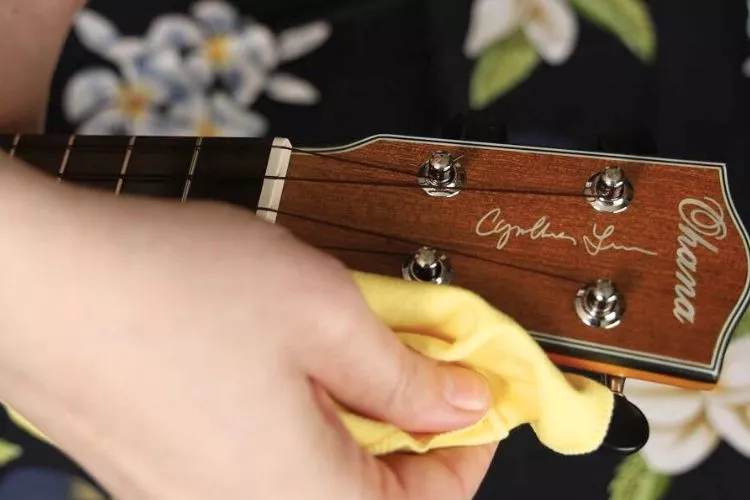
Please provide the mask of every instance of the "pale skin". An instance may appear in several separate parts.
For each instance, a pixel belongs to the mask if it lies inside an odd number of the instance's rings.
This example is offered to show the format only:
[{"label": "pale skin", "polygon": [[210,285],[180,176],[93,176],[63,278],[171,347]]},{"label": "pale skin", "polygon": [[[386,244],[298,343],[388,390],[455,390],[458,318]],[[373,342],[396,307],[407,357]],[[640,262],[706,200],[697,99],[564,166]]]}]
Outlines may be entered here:
[{"label": "pale skin", "polygon": [[[408,350],[370,312],[342,264],[300,242],[282,228],[265,223],[248,212],[217,204],[181,204],[100,194],[48,179],[4,154],[0,157],[0,398],[26,415],[120,500],[288,499],[459,500],[472,498],[485,474],[496,447],[488,446],[444,450],[420,456],[398,455],[377,459],[363,452],[337,422],[331,403],[334,399],[358,412],[420,433],[448,430],[475,423],[487,408],[489,396],[485,382],[467,370],[438,365]],[[0,0],[0,52],[4,60],[0,88],[0,132],[40,132],[52,73],[73,14],[84,3],[78,0]]]}]

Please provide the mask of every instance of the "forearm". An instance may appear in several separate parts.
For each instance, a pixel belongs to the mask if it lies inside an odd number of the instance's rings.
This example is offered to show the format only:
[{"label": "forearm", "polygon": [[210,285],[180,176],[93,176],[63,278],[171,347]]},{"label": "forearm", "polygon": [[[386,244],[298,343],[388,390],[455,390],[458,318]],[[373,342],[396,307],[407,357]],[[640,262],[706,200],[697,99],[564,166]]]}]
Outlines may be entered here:
[{"label": "forearm", "polygon": [[79,318],[95,314],[99,305],[83,299],[79,291],[90,285],[84,271],[91,259],[85,252],[98,253],[92,246],[88,227],[93,223],[82,214],[93,212],[98,203],[95,193],[59,184],[53,178],[42,175],[29,166],[13,160],[0,151],[0,401],[27,419],[56,444],[79,460],[115,469],[112,459],[106,453],[109,444],[97,434],[107,422],[93,407],[93,400],[109,396],[90,375],[97,373],[96,360],[100,353],[81,331]]},{"label": "forearm", "polygon": [[52,231],[63,212],[61,208],[63,193],[59,187],[27,166],[10,158],[0,150],[0,400],[12,399],[19,380],[14,379],[34,370],[31,365],[34,361],[34,352],[41,339],[35,339],[18,323],[29,317],[44,317],[44,311],[49,309],[44,303],[35,301],[44,297],[44,278],[39,272],[47,266],[44,261],[57,243]]},{"label": "forearm", "polygon": [[0,0],[0,52],[3,60],[0,83],[0,133],[39,132],[43,126],[53,72],[76,11],[85,4],[85,0]]}]

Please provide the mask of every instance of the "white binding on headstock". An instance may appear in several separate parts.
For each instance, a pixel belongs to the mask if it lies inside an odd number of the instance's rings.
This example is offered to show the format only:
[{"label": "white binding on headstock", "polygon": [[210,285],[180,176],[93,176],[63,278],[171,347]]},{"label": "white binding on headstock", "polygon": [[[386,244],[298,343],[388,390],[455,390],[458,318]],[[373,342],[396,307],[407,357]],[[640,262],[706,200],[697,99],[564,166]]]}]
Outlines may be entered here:
[{"label": "white binding on headstock", "polygon": [[274,138],[265,173],[265,177],[273,177],[270,179],[266,178],[263,182],[260,196],[258,206],[264,208],[257,211],[258,216],[272,223],[275,223],[277,214],[274,210],[278,210],[284,186],[284,178],[286,177],[291,155],[291,144],[289,140],[284,138]]}]

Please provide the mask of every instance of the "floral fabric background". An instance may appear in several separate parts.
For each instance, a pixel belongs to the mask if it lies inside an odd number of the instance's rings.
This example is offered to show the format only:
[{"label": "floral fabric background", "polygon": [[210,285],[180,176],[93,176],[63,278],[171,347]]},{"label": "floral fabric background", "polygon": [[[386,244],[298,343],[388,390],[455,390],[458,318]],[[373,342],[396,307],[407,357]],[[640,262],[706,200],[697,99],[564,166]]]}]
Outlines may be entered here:
[{"label": "floral fabric background", "polygon": [[[48,130],[89,134],[286,136],[296,145],[340,144],[378,133],[460,137],[518,144],[587,149],[608,145],[612,150],[728,163],[735,202],[746,224],[750,224],[750,187],[748,104],[750,69],[750,23],[746,1],[658,0],[411,0],[137,1],[93,0],[78,18],[63,53],[52,90]],[[747,473],[750,469],[750,315],[746,315],[734,334],[718,389],[707,394],[630,380],[625,393],[648,415],[653,436],[643,451],[626,459],[601,452],[582,457],[560,457],[541,447],[527,430],[521,428],[503,442],[478,498],[562,498],[627,500],[748,498]],[[0,499],[75,500],[107,498],[83,470],[6,419],[0,445]],[[457,135],[456,118],[464,116],[464,135]]]}]

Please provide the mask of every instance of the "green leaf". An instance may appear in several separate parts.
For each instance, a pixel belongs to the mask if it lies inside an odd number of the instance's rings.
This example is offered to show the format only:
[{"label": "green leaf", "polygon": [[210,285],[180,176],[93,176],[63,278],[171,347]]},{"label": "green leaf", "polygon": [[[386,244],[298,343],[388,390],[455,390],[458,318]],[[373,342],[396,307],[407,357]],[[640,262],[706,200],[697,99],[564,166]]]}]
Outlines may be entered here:
[{"label": "green leaf", "polygon": [[617,36],[625,46],[644,62],[650,62],[654,59],[656,51],[656,39],[655,30],[649,10],[643,0],[571,0],[571,2],[583,16],[593,23]]},{"label": "green leaf", "polygon": [[609,486],[609,500],[660,500],[668,491],[672,478],[667,475],[656,472],[650,469],[640,454],[628,456],[617,468],[614,477]]},{"label": "green leaf", "polygon": [[107,500],[107,497],[100,492],[100,491],[87,481],[77,478],[73,478],[70,483],[69,487],[68,498],[70,500]]},{"label": "green leaf", "polygon": [[540,62],[540,57],[522,32],[518,31],[511,36],[498,41],[485,50],[481,55],[474,68],[470,85],[470,100],[472,108],[479,109],[486,106],[526,79]]},{"label": "green leaf", "polygon": [[4,466],[11,462],[15,460],[23,454],[23,451],[21,447],[17,445],[4,440],[0,440],[0,467]]}]

